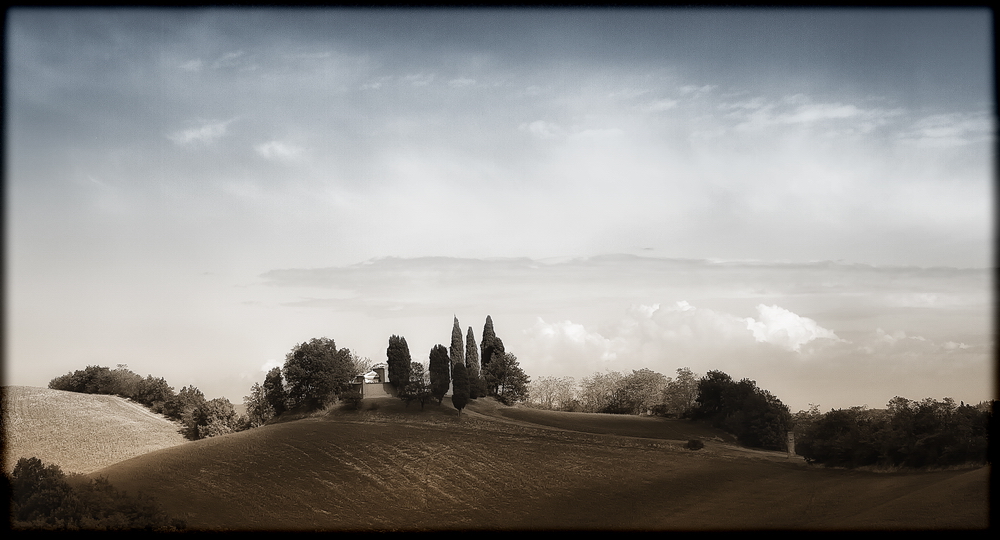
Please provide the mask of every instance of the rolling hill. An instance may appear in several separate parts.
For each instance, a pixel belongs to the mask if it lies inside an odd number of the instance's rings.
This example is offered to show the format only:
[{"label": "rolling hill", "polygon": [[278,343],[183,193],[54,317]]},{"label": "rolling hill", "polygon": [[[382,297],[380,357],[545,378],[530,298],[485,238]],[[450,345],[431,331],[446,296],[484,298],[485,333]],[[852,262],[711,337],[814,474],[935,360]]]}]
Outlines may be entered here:
[{"label": "rolling hill", "polygon": [[20,457],[37,457],[45,463],[58,465],[64,472],[89,473],[118,462],[156,450],[189,443],[178,431],[179,425],[137,404],[116,396],[83,394],[35,387],[6,386],[2,388],[3,400],[3,426],[4,470],[9,473]]},{"label": "rolling hill", "polygon": [[[569,415],[504,407],[491,400],[476,400],[460,418],[450,404],[405,407],[396,399],[365,400],[366,411],[332,410],[328,413],[271,424],[256,429],[160,449],[96,470],[118,488],[152,494],[169,513],[198,530],[355,531],[525,529],[673,530],[782,529],[980,529],[988,526],[989,468],[928,472],[882,473],[816,468],[777,452],[747,452],[718,437],[709,437],[705,427],[684,422],[633,418],[602,415]],[[684,450],[681,441],[699,436],[707,442],[703,451]]]}]

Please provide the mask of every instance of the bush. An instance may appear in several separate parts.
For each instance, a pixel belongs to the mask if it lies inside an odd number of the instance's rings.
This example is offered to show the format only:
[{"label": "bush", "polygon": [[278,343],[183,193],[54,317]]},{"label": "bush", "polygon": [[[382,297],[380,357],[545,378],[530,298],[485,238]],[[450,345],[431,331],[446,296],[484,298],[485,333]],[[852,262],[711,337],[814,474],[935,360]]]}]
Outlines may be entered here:
[{"label": "bush", "polygon": [[704,448],[704,443],[700,440],[696,439],[692,439],[685,444],[685,448],[691,450],[699,450]]},{"label": "bush", "polygon": [[162,512],[152,498],[143,495],[133,498],[114,488],[104,477],[93,480],[82,476],[73,477],[73,486],[57,465],[45,465],[36,457],[19,459],[8,479],[10,490],[10,525],[15,530],[144,530],[168,531],[185,528],[183,521],[172,519]]},{"label": "bush", "polygon": [[362,394],[356,390],[352,389],[342,393],[340,398],[344,403],[345,407],[352,410],[358,410],[363,399]]}]

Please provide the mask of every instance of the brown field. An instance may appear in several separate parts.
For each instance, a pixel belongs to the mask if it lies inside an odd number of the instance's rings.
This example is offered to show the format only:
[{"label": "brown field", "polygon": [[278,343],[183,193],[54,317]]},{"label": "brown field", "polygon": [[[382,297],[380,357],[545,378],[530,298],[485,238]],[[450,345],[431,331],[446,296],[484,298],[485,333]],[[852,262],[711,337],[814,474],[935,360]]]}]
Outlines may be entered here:
[{"label": "brown field", "polygon": [[[366,399],[364,411],[338,410],[151,452],[96,471],[120,488],[154,495],[169,512],[197,530],[354,530],[361,531],[526,529],[673,530],[797,529],[802,530],[885,529],[984,529],[989,524],[988,490],[989,468],[928,472],[882,473],[815,468],[782,453],[741,450],[712,429],[676,420],[559,413],[502,407],[491,400],[475,400],[460,418],[450,404],[404,407],[397,399]],[[692,438],[703,438],[707,446],[701,451],[686,451],[680,444]]]},{"label": "brown field", "polygon": [[189,443],[178,431],[179,426],[160,415],[153,414],[145,407],[116,396],[82,394],[34,387],[6,386],[3,390],[3,425],[4,471],[10,473],[20,457],[37,457],[45,463],[58,465],[65,472],[89,473],[112,464],[156,450]]}]

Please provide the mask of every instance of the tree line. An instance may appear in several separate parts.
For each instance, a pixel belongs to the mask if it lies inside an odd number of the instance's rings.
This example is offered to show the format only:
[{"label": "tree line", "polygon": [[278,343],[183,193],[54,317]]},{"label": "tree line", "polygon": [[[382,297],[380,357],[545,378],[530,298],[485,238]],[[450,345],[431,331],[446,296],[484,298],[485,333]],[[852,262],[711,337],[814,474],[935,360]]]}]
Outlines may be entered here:
[{"label": "tree line", "polygon": [[[460,414],[469,401],[484,397],[493,397],[508,405],[527,399],[530,379],[521,368],[516,357],[505,350],[502,340],[496,335],[491,317],[487,316],[482,336],[482,342],[478,347],[472,327],[463,335],[458,319],[454,318],[449,348],[439,343],[429,350],[427,366],[412,359],[405,337],[393,334],[389,338],[386,353],[386,381],[393,386],[398,397],[408,404],[417,401],[423,407],[434,400],[440,405],[448,392],[452,392],[452,403]],[[372,365],[370,359],[357,357],[349,349],[338,349],[333,340],[323,337],[299,344],[287,355],[283,366],[274,368],[266,375],[262,384],[255,383],[244,400],[247,408],[247,422],[250,427],[262,425],[273,418],[292,411],[303,412],[315,411],[340,400],[355,408],[363,397],[351,386],[356,377],[364,374]]]},{"label": "tree line", "polygon": [[864,466],[917,468],[954,466],[970,463],[983,464],[991,462],[988,440],[994,416],[992,409],[994,402],[982,402],[975,406],[947,398],[940,401],[931,398],[915,401],[896,396],[882,410],[854,407],[821,413],[815,404],[807,411],[799,411],[795,416],[795,451],[809,462],[827,466],[856,467]]},{"label": "tree line", "polygon": [[125,398],[145,406],[151,410],[181,424],[180,433],[190,440],[196,440],[208,437],[242,430],[248,427],[246,416],[237,414],[231,402],[225,398],[206,399],[203,393],[195,386],[184,386],[177,393],[163,378],[150,375],[144,378],[128,369],[126,365],[120,364],[114,369],[102,366],[90,366],[53,379],[47,384],[50,389],[92,394],[114,395]]},{"label": "tree line", "polygon": [[185,530],[184,521],[168,517],[153,498],[140,494],[134,497],[115,488],[104,477],[92,478],[77,474],[67,476],[57,465],[45,465],[38,457],[25,458],[21,457],[9,475],[3,476],[8,485],[10,526],[14,530],[141,530],[161,532]]}]

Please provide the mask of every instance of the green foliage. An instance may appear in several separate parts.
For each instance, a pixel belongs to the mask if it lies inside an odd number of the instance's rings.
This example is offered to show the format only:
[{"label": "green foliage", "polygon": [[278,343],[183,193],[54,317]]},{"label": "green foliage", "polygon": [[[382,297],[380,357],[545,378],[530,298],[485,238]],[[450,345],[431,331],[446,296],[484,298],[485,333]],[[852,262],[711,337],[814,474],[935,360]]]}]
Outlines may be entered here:
[{"label": "green foliage", "polygon": [[766,391],[757,387],[755,381],[743,379],[735,383],[730,376],[720,371],[709,371],[698,383],[699,392],[695,407],[691,411],[692,418],[706,420],[716,427],[721,428],[735,435],[740,442],[748,446],[777,450],[785,450],[787,446],[787,433],[791,427],[791,415],[787,407],[777,398]]},{"label": "green foliage", "polygon": [[325,338],[315,338],[296,346],[287,354],[283,372],[288,386],[287,395],[290,407],[310,411],[322,408],[350,386],[352,380],[355,375],[351,352],[347,349],[337,349],[334,340]]},{"label": "green foliage", "polygon": [[501,402],[509,405],[521,401],[527,400],[529,396],[528,387],[530,379],[520,367],[516,357],[510,353],[501,353],[499,348],[494,353],[491,362],[487,364],[483,371],[483,375],[488,395],[495,397]]},{"label": "green foliage", "polygon": [[988,462],[988,437],[992,416],[989,410],[964,404],[956,406],[955,401],[947,397],[941,402],[928,398],[918,402],[895,396],[888,404],[885,411],[874,411],[861,407],[834,410],[810,419],[796,439],[796,452],[810,462],[830,466],[856,467],[870,465],[913,468],[953,466],[969,463],[982,464]]},{"label": "green foliage", "polygon": [[430,392],[434,399],[437,399],[439,404],[443,401],[443,397],[448,391],[451,381],[451,363],[447,349],[443,345],[437,344],[430,350],[429,357]]},{"label": "green foliage", "polygon": [[468,374],[470,382],[470,399],[476,399],[485,395],[485,390],[481,375],[481,369],[479,357],[479,351],[474,338],[473,328],[469,326],[466,339],[466,365],[468,369]]},{"label": "green foliage", "polygon": [[10,525],[15,530],[127,530],[172,531],[185,528],[183,522],[171,519],[161,511],[153,499],[142,495],[133,498],[115,488],[103,478],[91,480],[84,477],[73,478],[73,485],[58,466],[44,464],[37,458],[20,458],[7,480],[10,487]]},{"label": "green foliage", "polygon": [[392,335],[389,339],[389,344],[386,352],[387,356],[387,377],[389,382],[398,390],[402,389],[409,381],[409,375],[410,365],[412,361],[405,338],[400,336]]},{"label": "green foliage", "polygon": [[468,373],[465,365],[461,363],[453,364],[452,379],[453,389],[452,400],[453,404],[461,417],[461,412],[465,407],[469,400],[469,386],[470,388]]}]

